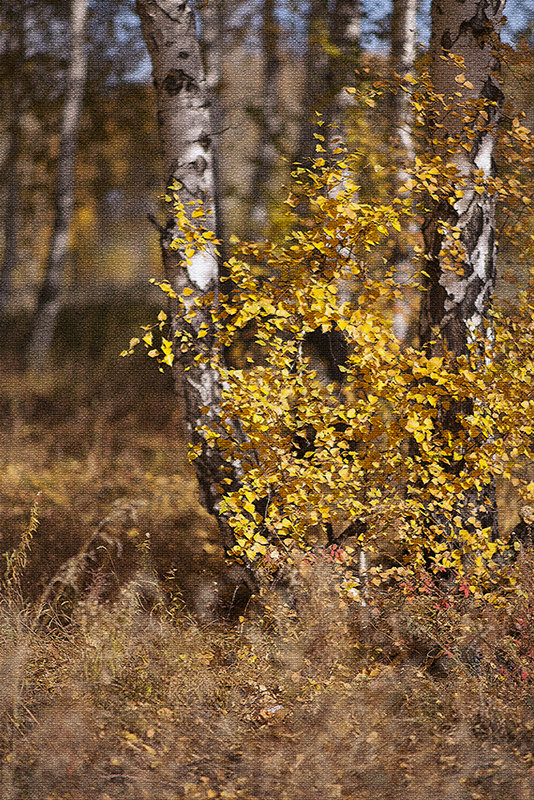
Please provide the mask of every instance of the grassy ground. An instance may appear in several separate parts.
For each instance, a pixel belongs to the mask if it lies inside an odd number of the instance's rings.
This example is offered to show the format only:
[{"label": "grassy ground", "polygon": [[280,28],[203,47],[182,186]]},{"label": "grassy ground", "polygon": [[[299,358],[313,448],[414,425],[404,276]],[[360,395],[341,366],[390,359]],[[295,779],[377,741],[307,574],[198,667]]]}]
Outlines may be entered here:
[{"label": "grassy ground", "polygon": [[[517,597],[506,611],[477,607],[469,597],[419,586],[410,592],[376,591],[367,607],[340,601],[336,567],[329,562],[301,560],[287,573],[278,589],[249,599],[237,569],[226,567],[215,526],[197,504],[195,483],[187,465],[171,388],[159,374],[132,360],[103,367],[85,359],[48,378],[24,378],[6,365],[0,384],[0,553],[16,552],[0,601],[0,738],[2,797],[8,800],[212,799],[421,800],[438,793],[443,800],[525,800],[534,796],[534,634],[532,557],[522,553]],[[37,529],[29,534],[30,509],[37,499]]]}]

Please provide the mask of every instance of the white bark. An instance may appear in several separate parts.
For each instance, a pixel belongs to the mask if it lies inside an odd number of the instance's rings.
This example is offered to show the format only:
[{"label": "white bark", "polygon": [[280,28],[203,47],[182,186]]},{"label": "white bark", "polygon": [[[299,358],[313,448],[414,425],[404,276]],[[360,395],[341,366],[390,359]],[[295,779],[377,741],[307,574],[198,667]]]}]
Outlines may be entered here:
[{"label": "white bark", "polygon": [[[216,233],[214,162],[209,99],[193,11],[188,0],[137,0],[137,9],[141,20],[143,33],[151,58],[157,99],[159,132],[167,187],[178,186],[186,214],[191,215],[195,208],[186,204],[192,200],[201,200],[209,215],[202,224]],[[196,315],[188,321],[176,317],[177,305],[171,301],[174,330],[187,330],[192,336],[192,347],[186,353],[175,347],[175,385],[189,439],[200,450],[195,465],[203,504],[209,512],[217,514],[227,548],[233,546],[232,535],[218,514],[220,499],[219,487],[222,478],[228,477],[227,465],[221,453],[205,441],[198,429],[202,425],[217,425],[220,419],[221,385],[219,371],[204,362],[195,360],[197,336],[202,326],[207,332],[198,345],[215,355],[214,325],[209,307],[198,308]],[[161,236],[162,253],[166,276],[174,291],[181,297],[185,289],[189,304],[197,298],[211,299],[212,306],[217,303],[219,276],[219,262],[214,247],[198,253],[188,261],[182,252],[173,248],[173,242],[180,234],[175,219],[170,215]],[[208,408],[207,414],[202,414],[201,407]]]},{"label": "white bark", "polygon": [[[151,57],[158,109],[158,125],[167,187],[178,186],[181,200],[186,204],[192,200],[201,200],[209,216],[204,225],[216,232],[214,201],[215,191],[213,164],[213,141],[211,130],[210,106],[193,11],[190,3],[180,0],[138,0],[137,7],[141,19],[144,37]],[[163,250],[166,268],[174,289],[180,293],[186,285],[193,284],[199,292],[216,291],[219,274],[218,260],[213,248],[200,255],[182,270],[176,266],[181,257],[169,247],[177,232],[175,221],[171,217],[167,224],[166,239]],[[194,207],[186,205],[186,212],[192,213]]]},{"label": "white bark", "polygon": [[[502,93],[498,77],[499,65],[497,49],[505,0],[433,0],[430,53],[431,61],[430,71],[434,89],[444,100],[435,107],[428,134],[431,157],[436,152],[457,167],[463,196],[450,203],[448,197],[429,201],[423,228],[426,261],[420,318],[420,338],[429,355],[443,352],[438,338],[432,343],[438,331],[449,351],[456,356],[469,355],[468,345],[476,333],[487,335],[487,314],[495,286],[496,254],[495,231],[495,198],[485,191],[476,192],[473,170],[481,169],[485,178],[494,174],[493,153],[496,127],[500,118]],[[472,508],[483,528],[488,527],[497,535],[497,518],[494,481],[488,475],[486,485],[481,491],[472,490],[459,504],[458,513],[465,521]],[[463,419],[473,412],[473,405],[483,399],[456,401],[452,398],[439,409],[442,427],[454,434],[461,429]],[[464,60],[462,70],[448,58],[451,54]],[[461,459],[447,468],[459,472],[463,466]],[[456,226],[458,239],[447,233],[448,226]],[[475,112],[475,104],[480,104],[483,113]],[[474,116],[473,121],[465,121],[466,116]]]},{"label": "white bark", "polygon": [[27,355],[29,367],[40,369],[44,367],[50,351],[57,318],[60,308],[60,296],[66,259],[68,254],[70,232],[75,203],[75,164],[79,125],[87,73],[87,50],[85,41],[88,11],[88,0],[71,0],[70,36],[70,57],[66,80],[65,96],[61,121],[58,160],[55,218],[46,271],[33,321]]},{"label": "white bark", "polygon": [[[451,205],[447,202],[434,203],[426,217],[423,228],[427,261],[425,271],[429,274],[423,295],[420,326],[422,344],[431,341],[433,328],[439,328],[448,347],[457,355],[465,353],[473,328],[480,329],[493,293],[495,282],[495,199],[487,193],[478,194],[471,176],[473,169],[482,169],[485,177],[493,175],[493,154],[495,127],[499,121],[502,93],[497,76],[499,65],[495,50],[499,36],[505,0],[435,0],[432,4],[432,27],[430,51],[432,80],[435,91],[443,96],[446,103],[452,103],[452,111],[436,109],[435,122],[443,127],[430,131],[430,137],[443,141],[444,137],[456,140],[453,160],[466,184],[463,188],[463,196]],[[464,111],[456,96],[457,91],[462,93],[461,102],[484,100],[488,119],[474,139],[464,138]],[[451,243],[442,232],[441,220],[460,229],[460,244],[463,249],[463,276],[459,275],[447,266],[447,251]],[[442,57],[451,53],[464,58],[464,70]],[[456,80],[461,73],[465,79]]]}]

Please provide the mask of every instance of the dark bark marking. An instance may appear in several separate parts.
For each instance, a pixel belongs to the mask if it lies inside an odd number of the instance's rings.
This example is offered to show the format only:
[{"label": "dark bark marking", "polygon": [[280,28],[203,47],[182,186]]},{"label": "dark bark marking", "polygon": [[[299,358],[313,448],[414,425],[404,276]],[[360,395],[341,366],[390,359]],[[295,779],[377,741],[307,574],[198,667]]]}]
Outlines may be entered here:
[{"label": "dark bark marking", "polygon": [[463,21],[460,26],[458,39],[463,34],[470,32],[477,43],[480,49],[484,48],[488,41],[494,28],[493,24],[488,18],[486,14],[486,2],[483,0],[479,4],[475,13],[471,19]]},{"label": "dark bark marking", "polygon": [[467,252],[470,256],[474,250],[480,238],[483,229],[484,219],[484,215],[481,206],[477,203],[474,207],[467,223],[462,232],[461,237],[462,244],[465,246]]},{"label": "dark bark marking", "polygon": [[166,75],[162,82],[162,89],[172,96],[179,94],[182,90],[187,92],[198,91],[198,86],[193,76],[189,75],[181,69],[172,68]]},{"label": "dark bark marking", "polygon": [[204,131],[202,131],[198,140],[199,144],[202,146],[204,150],[208,150],[211,145],[212,141],[211,136],[207,133]]},{"label": "dark bark marking", "polygon": [[487,289],[486,282],[477,275],[468,284],[462,304],[465,308],[465,316],[469,317],[472,311],[477,310],[477,300],[486,293]]},{"label": "dark bark marking", "polygon": [[489,75],[484,83],[481,92],[481,96],[496,103],[501,107],[504,97],[503,92],[499,84]]},{"label": "dark bark marking", "polygon": [[442,35],[441,40],[441,45],[442,49],[449,51],[453,44],[453,39],[450,30],[446,30]]},{"label": "dark bark marking", "polygon": [[195,169],[198,174],[203,175],[207,168],[208,164],[206,160],[203,156],[199,155],[192,163]]},{"label": "dark bark marking", "polygon": [[[180,16],[175,17],[164,9],[159,3],[154,3],[159,10],[165,16],[171,21],[180,24],[182,20]],[[179,14],[183,13],[187,6],[187,2],[176,3],[178,4],[176,10]]]},{"label": "dark bark marking", "polygon": [[184,187],[183,181],[176,177],[176,172],[180,169],[181,165],[179,161],[173,161],[170,166],[171,166],[171,171],[166,184],[167,187],[173,185],[177,187],[177,190],[182,190]]}]

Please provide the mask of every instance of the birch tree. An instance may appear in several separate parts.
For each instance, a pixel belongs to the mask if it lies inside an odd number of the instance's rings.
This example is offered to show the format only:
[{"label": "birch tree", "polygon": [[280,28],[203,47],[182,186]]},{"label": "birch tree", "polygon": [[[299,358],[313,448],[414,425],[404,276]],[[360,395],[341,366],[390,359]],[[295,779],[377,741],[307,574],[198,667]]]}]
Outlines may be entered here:
[{"label": "birch tree", "polygon": [[60,297],[66,261],[69,250],[69,238],[75,203],[75,167],[78,133],[87,74],[86,30],[88,13],[88,0],[72,0],[70,24],[70,55],[60,129],[54,223],[45,275],[33,320],[27,352],[27,362],[30,367],[40,369],[44,367],[49,354],[61,301]]},{"label": "birch tree", "polygon": [[[488,314],[495,286],[496,264],[495,219],[496,199],[483,186],[495,173],[493,154],[496,128],[501,114],[502,93],[499,78],[499,58],[497,49],[505,0],[433,0],[431,12],[430,76],[438,103],[433,110],[428,137],[430,156],[435,155],[452,165],[455,175],[452,185],[457,187],[454,196],[430,200],[423,226],[425,257],[420,322],[420,342],[429,355],[441,355],[444,347],[454,356],[471,358],[469,347],[477,335],[487,336]],[[454,435],[461,428],[461,418],[473,412],[473,401],[456,401],[452,398],[441,410],[443,425]],[[497,520],[492,487],[488,487],[476,498],[470,498],[468,503],[486,523],[495,528]]]},{"label": "birch tree", "polygon": [[334,127],[333,136],[336,137],[343,129],[348,109],[351,103],[351,96],[345,91],[345,87],[355,85],[355,69],[359,66],[361,50],[362,12],[360,0],[336,0],[330,15],[330,37],[334,52],[328,72],[331,98],[330,120]]},{"label": "birch tree", "polygon": [[[479,170],[484,178],[494,175],[493,153],[496,129],[500,116],[502,93],[498,77],[499,63],[496,51],[505,0],[435,0],[432,4],[432,24],[430,50],[430,74],[435,93],[445,99],[441,107],[435,109],[432,127],[429,133],[430,147],[438,149],[448,140],[454,148],[454,163],[464,185],[462,196],[453,203],[445,202],[433,203],[425,219],[423,228],[427,274],[420,320],[421,341],[431,347],[433,332],[438,328],[448,348],[456,355],[466,354],[468,343],[474,332],[482,330],[495,285],[495,199],[487,192],[477,192],[472,172]],[[466,101],[475,104],[482,100],[482,111],[487,117],[477,135],[465,142],[466,131],[463,116]],[[445,231],[454,225],[459,232],[463,276],[451,269],[451,248],[457,253],[456,238]],[[451,56],[461,57],[465,68],[461,70]],[[458,101],[456,92],[462,93],[462,106]]]},{"label": "birch tree", "polygon": [[[171,328],[174,342],[168,342],[168,363],[173,363],[176,389],[188,438],[199,454],[195,463],[202,501],[206,509],[218,517],[226,547],[232,546],[232,538],[219,514],[220,495],[218,488],[228,470],[220,453],[202,437],[200,429],[205,424],[220,425],[221,381],[217,368],[196,357],[200,343],[211,356],[217,356],[212,313],[218,304],[220,263],[213,241],[216,236],[214,158],[209,101],[193,10],[190,3],[176,0],[136,0],[145,40],[151,57],[158,112],[158,122],[165,178],[170,200],[169,216],[159,232],[166,279],[165,288],[170,298]],[[203,210],[204,247],[192,254],[183,238],[184,227],[197,228],[199,201]],[[186,307],[190,311],[180,318],[181,329],[177,330],[176,315]]]},{"label": "birch tree", "polygon": [[308,159],[313,156],[315,148],[314,133],[316,129],[317,118],[315,112],[321,112],[328,136],[330,137],[329,125],[342,126],[349,99],[343,88],[354,83],[354,72],[359,60],[361,45],[361,0],[336,0],[332,5],[324,0],[310,0],[308,15],[308,37],[303,86],[302,115],[297,152],[299,159]]}]

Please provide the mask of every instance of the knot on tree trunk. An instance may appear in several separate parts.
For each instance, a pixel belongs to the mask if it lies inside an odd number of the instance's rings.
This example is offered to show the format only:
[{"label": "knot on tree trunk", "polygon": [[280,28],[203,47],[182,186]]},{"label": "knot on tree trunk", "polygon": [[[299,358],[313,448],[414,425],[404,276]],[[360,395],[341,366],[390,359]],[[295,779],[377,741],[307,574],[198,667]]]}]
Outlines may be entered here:
[{"label": "knot on tree trunk", "polygon": [[183,91],[190,92],[199,90],[197,84],[192,76],[187,74],[184,70],[172,68],[167,74],[163,80],[162,85],[162,89],[173,97]]}]

